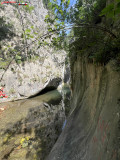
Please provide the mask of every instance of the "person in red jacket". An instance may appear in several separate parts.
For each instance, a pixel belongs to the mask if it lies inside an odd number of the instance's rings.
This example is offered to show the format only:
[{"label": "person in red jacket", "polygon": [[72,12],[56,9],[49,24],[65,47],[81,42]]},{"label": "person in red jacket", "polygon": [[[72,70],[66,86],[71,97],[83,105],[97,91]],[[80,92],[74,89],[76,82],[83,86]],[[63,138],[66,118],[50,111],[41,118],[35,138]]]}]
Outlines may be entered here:
[{"label": "person in red jacket", "polygon": [[0,96],[2,99],[3,95],[3,89],[4,88],[0,87]]},{"label": "person in red jacket", "polygon": [[0,88],[0,98],[7,98],[9,97],[5,95],[3,89],[5,88],[1,87]]}]

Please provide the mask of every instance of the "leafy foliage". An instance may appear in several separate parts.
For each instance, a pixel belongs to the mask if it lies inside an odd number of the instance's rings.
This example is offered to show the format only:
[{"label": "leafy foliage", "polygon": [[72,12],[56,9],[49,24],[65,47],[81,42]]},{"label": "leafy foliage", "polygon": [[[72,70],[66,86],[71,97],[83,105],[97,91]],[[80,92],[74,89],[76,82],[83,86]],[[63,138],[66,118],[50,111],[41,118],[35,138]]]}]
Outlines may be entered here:
[{"label": "leafy foliage", "polygon": [[[69,6],[70,1],[60,1],[54,0],[56,1],[50,1],[49,4],[49,9],[50,11],[45,20],[48,24],[48,31],[51,32],[56,28],[59,32],[59,34],[53,40],[53,45],[59,47],[59,48],[63,48],[69,51],[69,55],[72,61],[76,60],[77,55],[84,56],[86,56],[91,62],[91,60],[95,62],[96,63],[101,63],[105,64],[110,61],[109,60],[117,58],[118,54],[120,48],[118,46],[120,43],[119,39],[115,40],[108,36],[108,32],[114,35],[111,31],[110,25],[108,25],[107,20],[102,17],[106,16],[108,18],[112,18],[114,19],[120,12],[120,0],[116,0],[106,6],[106,1],[104,0],[93,0],[85,1],[77,0],[76,4],[72,7],[70,9],[70,4]],[[66,35],[65,29],[66,25],[71,27],[72,28],[69,34],[67,33]],[[100,29],[100,28],[103,24],[106,25],[104,29]],[[99,29],[101,30],[97,29],[98,24],[100,25]],[[89,26],[94,26],[93,28]],[[80,25],[82,24],[83,26]],[[72,37],[71,35],[72,32]]]},{"label": "leafy foliage", "polygon": [[120,14],[120,0],[115,0],[114,2],[109,4],[110,5],[106,5],[108,6],[106,7],[102,10],[100,15],[103,16],[104,15],[110,18],[114,19],[116,16],[116,15]]},{"label": "leafy foliage", "polygon": [[9,23],[6,23],[5,19],[2,17],[0,17],[0,41],[4,39],[9,39],[9,38],[14,36],[15,35],[11,30],[13,27],[13,25]]},{"label": "leafy foliage", "polygon": [[26,6],[23,6],[25,10],[26,11],[30,13],[34,10],[34,6],[31,6],[27,4]]}]

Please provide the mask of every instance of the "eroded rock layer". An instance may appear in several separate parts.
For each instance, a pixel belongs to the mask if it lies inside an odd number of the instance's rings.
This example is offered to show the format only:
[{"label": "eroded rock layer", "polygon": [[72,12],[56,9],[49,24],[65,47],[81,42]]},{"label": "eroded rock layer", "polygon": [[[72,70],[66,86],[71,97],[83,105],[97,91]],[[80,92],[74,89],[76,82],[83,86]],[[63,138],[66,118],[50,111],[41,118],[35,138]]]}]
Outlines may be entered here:
[{"label": "eroded rock layer", "polygon": [[119,72],[116,72],[112,66],[112,62],[105,66],[99,66],[91,64],[84,60],[79,57],[74,64],[72,73],[73,91],[73,97],[71,105],[71,113],[68,118],[65,128],[51,152],[47,159],[48,160],[118,160],[120,157],[120,76]]}]

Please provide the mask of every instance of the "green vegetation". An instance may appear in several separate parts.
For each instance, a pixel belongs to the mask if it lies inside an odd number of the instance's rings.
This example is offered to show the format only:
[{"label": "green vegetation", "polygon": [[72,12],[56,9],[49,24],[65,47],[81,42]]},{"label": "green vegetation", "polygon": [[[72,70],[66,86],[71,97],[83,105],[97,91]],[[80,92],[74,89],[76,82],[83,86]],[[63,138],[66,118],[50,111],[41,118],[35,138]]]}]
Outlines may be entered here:
[{"label": "green vegetation", "polygon": [[[34,32],[34,29],[32,25],[31,28],[24,28],[24,24],[23,17],[21,13],[27,11],[30,15],[34,8],[34,7],[30,5],[23,6],[22,10],[19,10],[17,6],[15,5],[13,5],[13,10],[17,19],[21,22],[19,23],[22,24],[23,33],[20,34],[22,34],[21,37],[22,44],[19,44],[19,39],[17,34],[16,36],[14,22],[8,20],[10,19],[5,16],[0,16],[0,69],[4,69],[6,71],[10,65],[10,64],[15,63],[19,64],[18,65],[25,61],[34,57],[35,53],[33,50],[30,50],[26,49],[27,44],[27,40],[31,39],[32,40],[37,33]],[[5,7],[5,5],[1,5],[1,3],[0,4],[0,10],[3,10]],[[16,41],[13,40],[14,37],[18,39],[18,41],[14,40]],[[12,38],[13,42],[11,40]],[[10,40],[10,44],[9,42]],[[1,2],[1,0],[0,1]]]},{"label": "green vegetation", "polygon": [[20,142],[21,147],[24,148],[28,146],[30,142],[30,137],[28,136],[26,137],[21,139]]},{"label": "green vegetation", "polygon": [[102,10],[100,15],[102,16],[105,15],[107,17],[114,19],[118,18],[117,15],[119,16],[120,12],[120,0],[116,0],[114,1],[108,5]]},{"label": "green vegetation", "polygon": [[[15,35],[11,30],[13,28],[13,24],[6,22],[6,21],[4,17],[0,17],[0,41],[6,39],[6,38],[9,39]],[[1,10],[1,5],[0,8]]]},{"label": "green vegetation", "polygon": [[34,6],[31,6],[27,4],[26,6],[23,6],[25,10],[26,11],[30,13],[31,15],[31,13],[34,9]]},{"label": "green vegetation", "polygon": [[8,66],[9,62],[7,61],[3,61],[1,58],[0,60],[0,69],[4,69]]},{"label": "green vegetation", "polygon": [[[120,0],[115,0],[114,2],[107,4],[107,1],[103,0],[94,0],[85,1],[77,0],[77,1],[74,7],[69,8],[69,2],[71,1],[67,1],[61,0],[61,4],[58,0],[54,0],[49,3],[49,14],[47,15],[45,20],[48,24],[48,31],[50,32],[58,30],[59,32],[57,35],[57,37],[53,37],[52,39],[53,46],[66,49],[69,53],[69,56],[73,65],[74,62],[78,56],[85,57],[91,62],[104,64],[104,65],[108,63],[111,59],[115,59],[118,66],[118,62],[120,66],[119,58],[120,60],[120,51],[119,53],[120,47],[120,38],[119,25],[116,26],[116,21],[119,22],[118,15],[120,12]],[[69,33],[66,34],[65,30],[70,28],[71,29]],[[53,26],[54,24],[54,28],[50,27],[51,26]],[[54,12],[54,17],[53,15]]]},{"label": "green vegetation", "polygon": [[9,90],[9,94],[14,94],[15,92],[14,88],[12,88]]}]

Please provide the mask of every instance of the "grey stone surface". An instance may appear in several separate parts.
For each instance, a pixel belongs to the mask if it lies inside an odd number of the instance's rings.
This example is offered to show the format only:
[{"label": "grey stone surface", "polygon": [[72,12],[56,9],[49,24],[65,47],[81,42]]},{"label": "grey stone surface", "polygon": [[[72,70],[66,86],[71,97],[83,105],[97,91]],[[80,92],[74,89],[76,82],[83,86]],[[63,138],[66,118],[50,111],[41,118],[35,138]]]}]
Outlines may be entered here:
[{"label": "grey stone surface", "polygon": [[[15,35],[14,37],[10,37],[10,39],[3,39],[1,42],[2,50],[4,50],[9,45],[13,49],[18,48],[23,49],[25,44],[22,43],[23,39],[21,38],[23,31],[23,27],[25,29],[24,30],[29,29],[31,30],[31,34],[33,34],[33,32],[39,33],[33,37],[35,38],[27,39],[27,45],[31,44],[28,49],[28,51],[30,51],[36,55],[39,55],[39,58],[35,60],[29,60],[21,64],[15,64],[15,62],[11,63],[11,64],[6,72],[4,73],[4,70],[0,69],[0,78],[4,74],[3,78],[2,83],[1,81],[0,86],[2,86],[5,88],[5,92],[8,97],[9,95],[9,98],[0,99],[0,103],[2,102],[26,98],[39,92],[43,89],[45,88],[46,84],[50,81],[52,87],[52,82],[56,83],[55,79],[59,78],[63,79],[64,75],[63,74],[63,66],[65,59],[66,55],[65,51],[61,50],[62,51],[57,51],[54,49],[47,46],[42,47],[38,48],[38,41],[35,42],[37,43],[30,43],[36,39],[38,35],[41,36],[47,33],[47,26],[45,22],[44,23],[44,19],[47,13],[47,11],[44,7],[42,1],[37,0],[35,1],[30,1],[30,5],[36,5],[35,9],[30,13],[26,11],[24,7],[20,5],[17,9],[14,5],[4,5],[4,9],[0,11],[1,18],[2,17],[4,17],[6,24],[11,24],[12,26],[11,30]],[[53,87],[57,88],[57,84],[53,84]],[[27,54],[23,51],[21,51],[23,55]],[[7,54],[8,50],[4,53]],[[33,27],[33,29],[30,28]]]},{"label": "grey stone surface", "polygon": [[80,58],[79,57],[74,65],[72,73],[73,73],[72,80],[73,78],[73,96],[71,102],[71,112],[68,116],[66,125],[64,129],[53,148],[51,152],[46,160],[118,160],[120,157],[120,150],[119,152],[120,144],[120,139],[119,141],[120,133],[120,77],[120,73],[115,71],[110,62],[106,67],[100,66],[96,66],[85,61]]}]

